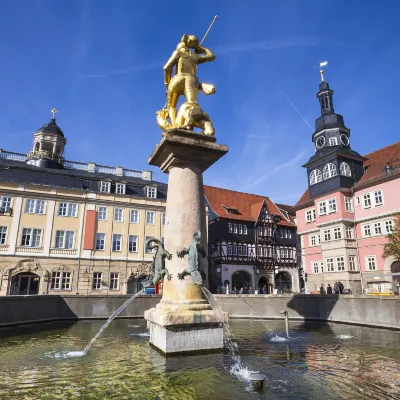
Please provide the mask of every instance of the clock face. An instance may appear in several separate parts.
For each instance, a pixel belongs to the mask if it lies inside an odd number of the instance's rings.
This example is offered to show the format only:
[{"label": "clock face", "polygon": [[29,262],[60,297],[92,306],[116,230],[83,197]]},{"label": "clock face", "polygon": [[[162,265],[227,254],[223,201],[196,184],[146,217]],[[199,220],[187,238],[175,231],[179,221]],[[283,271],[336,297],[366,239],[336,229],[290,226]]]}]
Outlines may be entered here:
[{"label": "clock face", "polygon": [[318,148],[322,148],[324,146],[325,142],[325,138],[322,136],[318,138],[316,142],[316,147]]},{"label": "clock face", "polygon": [[347,146],[349,143],[349,139],[347,135],[343,134],[340,137],[342,143]]}]

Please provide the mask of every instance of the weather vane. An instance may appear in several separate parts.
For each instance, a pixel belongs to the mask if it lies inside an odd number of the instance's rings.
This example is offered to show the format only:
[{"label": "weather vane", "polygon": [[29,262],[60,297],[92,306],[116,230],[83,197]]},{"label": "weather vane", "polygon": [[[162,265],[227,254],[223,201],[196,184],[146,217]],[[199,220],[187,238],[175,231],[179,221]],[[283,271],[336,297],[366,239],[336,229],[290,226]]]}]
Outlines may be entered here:
[{"label": "weather vane", "polygon": [[55,119],[55,114],[59,111],[55,108],[54,108],[51,110],[52,114],[52,118]]}]

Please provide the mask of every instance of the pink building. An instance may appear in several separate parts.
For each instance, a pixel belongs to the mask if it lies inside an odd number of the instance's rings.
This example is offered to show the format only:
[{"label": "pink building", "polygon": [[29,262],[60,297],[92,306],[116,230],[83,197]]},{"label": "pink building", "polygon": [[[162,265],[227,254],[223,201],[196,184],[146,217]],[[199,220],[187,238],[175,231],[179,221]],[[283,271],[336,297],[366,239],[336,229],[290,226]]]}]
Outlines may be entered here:
[{"label": "pink building", "polygon": [[400,276],[392,274],[400,273],[400,264],[391,258],[383,259],[382,255],[384,245],[387,241],[386,235],[391,232],[394,226],[394,215],[400,212],[400,141],[363,157],[350,148],[350,130],[345,126],[343,116],[335,113],[333,105],[333,91],[329,88],[329,84],[323,81],[317,94],[321,107],[321,116],[316,121],[316,130],[312,136],[316,152],[304,166],[307,170],[308,180],[308,188],[296,205],[296,221],[302,249],[302,267],[307,276],[306,289],[311,292],[319,290],[321,285],[333,287],[336,281],[341,281],[345,288],[353,293],[370,292],[391,292],[393,281],[400,280]]}]

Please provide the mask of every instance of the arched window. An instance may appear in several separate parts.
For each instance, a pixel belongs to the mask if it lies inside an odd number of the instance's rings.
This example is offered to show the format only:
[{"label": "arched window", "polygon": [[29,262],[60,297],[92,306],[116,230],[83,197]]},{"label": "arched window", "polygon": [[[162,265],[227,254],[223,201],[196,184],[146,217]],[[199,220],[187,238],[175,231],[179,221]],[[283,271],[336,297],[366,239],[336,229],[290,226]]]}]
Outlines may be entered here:
[{"label": "arched window", "polygon": [[316,184],[317,183],[321,181],[322,181],[322,174],[320,170],[318,169],[316,169],[312,171],[310,175],[310,185]]},{"label": "arched window", "polygon": [[340,174],[346,176],[351,177],[351,170],[349,166],[346,162],[341,162],[340,165]]},{"label": "arched window", "polygon": [[323,179],[327,179],[336,176],[337,174],[336,166],[332,163],[328,163],[323,169]]}]

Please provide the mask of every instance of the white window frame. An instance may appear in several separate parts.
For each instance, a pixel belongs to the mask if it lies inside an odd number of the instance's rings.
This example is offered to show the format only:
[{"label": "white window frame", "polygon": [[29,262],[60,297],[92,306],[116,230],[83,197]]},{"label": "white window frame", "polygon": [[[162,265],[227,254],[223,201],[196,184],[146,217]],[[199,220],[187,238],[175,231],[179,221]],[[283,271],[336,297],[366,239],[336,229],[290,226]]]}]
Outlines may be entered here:
[{"label": "white window frame", "polygon": [[242,225],[240,224],[238,224],[238,233],[241,234],[243,233]]},{"label": "white window frame", "polygon": [[[138,224],[140,221],[140,211],[136,209],[130,209],[130,223],[133,223]],[[138,218],[134,218],[134,216],[136,217]]]},{"label": "white window frame", "polygon": [[[95,250],[98,251],[105,251],[106,245],[106,234],[104,233],[98,232],[96,233],[95,242]],[[98,244],[100,245],[98,249]],[[100,236],[101,235],[103,236]]]},{"label": "white window frame", "polygon": [[349,271],[357,271],[356,258],[356,256],[354,255],[349,255]]},{"label": "white window frame", "polygon": [[[146,225],[155,225],[156,215],[155,211],[146,210]],[[152,217],[149,216],[153,215],[152,216]]]},{"label": "white window frame", "polygon": [[[112,234],[112,252],[121,252],[122,250],[122,244],[123,238],[122,234],[118,234],[114,233],[116,234]],[[119,237],[119,240],[116,239]]]},{"label": "white window frame", "polygon": [[238,225],[234,223],[233,226],[233,233],[237,233],[238,231],[237,226]]},{"label": "white window frame", "polygon": [[156,199],[157,197],[157,188],[152,186],[148,186],[147,188],[146,195],[149,198]]},{"label": "white window frame", "polygon": [[52,271],[52,274],[50,280],[50,291],[71,291],[72,289],[72,272],[68,271]]},{"label": "white window frame", "polygon": [[371,235],[371,225],[369,224],[363,224],[362,227],[362,236],[365,237],[370,237]]},{"label": "white window frame", "polygon": [[323,273],[324,271],[324,261],[320,261],[320,272]]},{"label": "white window frame", "polygon": [[243,234],[246,235],[247,235],[248,232],[247,227],[246,225],[243,225]]},{"label": "white window frame", "polygon": [[338,145],[338,142],[337,137],[330,137],[329,140],[329,146],[334,146]]},{"label": "white window frame", "polygon": [[322,181],[322,173],[320,169],[315,169],[310,173],[309,182],[310,180],[310,185],[313,185]]},{"label": "white window frame", "polygon": [[327,206],[326,201],[322,201],[318,203],[318,215],[321,216],[326,215],[327,213]]},{"label": "white window frame", "polygon": [[316,235],[310,235],[310,247],[312,247],[316,246],[317,241],[316,239]]},{"label": "white window frame", "polygon": [[124,220],[124,208],[119,207],[115,207],[114,210],[114,222],[123,222]]},{"label": "white window frame", "polygon": [[339,256],[337,257],[336,258],[336,270],[339,272],[345,271],[345,258],[343,256]]},{"label": "white window frame", "polygon": [[0,227],[0,246],[3,246],[7,244],[8,228],[8,226],[3,226],[5,225],[1,226]]},{"label": "white window frame", "polygon": [[227,254],[228,256],[232,256],[232,244],[227,244]]},{"label": "white window frame", "polygon": [[[24,212],[30,214],[42,214],[42,215],[46,214],[46,200],[38,199],[26,199]],[[32,204],[32,207],[29,206]]]},{"label": "white window frame", "polygon": [[328,257],[330,258],[326,258],[327,273],[328,272],[333,272],[335,271],[334,262],[334,258],[332,257]]},{"label": "white window frame", "polygon": [[353,231],[353,227],[346,227],[346,239],[353,239],[354,237]]},{"label": "white window frame", "polygon": [[117,194],[126,194],[126,184],[124,183],[116,183],[116,187],[115,192]]},{"label": "white window frame", "polygon": [[335,164],[331,163],[329,163],[325,165],[323,169],[323,179],[327,179],[337,176],[337,170]]},{"label": "white window frame", "polygon": [[162,212],[161,219],[161,226],[165,226],[166,222],[166,212]]},{"label": "white window frame", "polygon": [[351,213],[355,212],[354,211],[352,199],[351,197],[345,197],[345,208],[346,212]]},{"label": "white window frame", "polygon": [[[385,226],[385,233],[388,234],[392,233],[394,230],[394,225],[393,220],[387,220],[383,221],[383,222]],[[390,229],[387,228],[390,226]]]},{"label": "white window frame", "polygon": [[[138,235],[129,235],[128,240],[128,252],[131,253],[137,253],[138,251],[138,246],[139,248],[138,241]],[[135,250],[133,250],[133,245],[131,248],[131,244],[135,243]],[[132,239],[135,238],[135,240]],[[131,249],[132,247],[132,251]]]},{"label": "white window frame", "polygon": [[372,207],[372,204],[371,193],[365,193],[363,196],[363,207],[364,209],[368,209]]},{"label": "white window frame", "polygon": [[103,273],[101,272],[93,272],[92,277],[92,290],[102,290],[103,286]]},{"label": "white window frame", "polygon": [[120,276],[119,272],[110,272],[109,286],[109,290],[119,290],[119,276]]},{"label": "white window frame", "polygon": [[[384,204],[383,197],[383,193],[382,189],[378,189],[373,192],[374,205],[375,207],[382,206]],[[377,197],[380,201],[377,202]]]},{"label": "white window frame", "polygon": [[77,217],[78,213],[78,204],[76,203],[62,202],[59,203],[58,212],[58,216],[63,217]]},{"label": "white window frame", "polygon": [[[55,237],[54,246],[55,248],[64,249],[74,249],[75,247],[75,231],[61,230],[56,230],[55,233]],[[72,233],[72,243],[70,242],[70,238],[67,237],[71,235]],[[71,247],[70,247],[66,245],[71,244]],[[60,242],[61,239],[61,244]]]},{"label": "white window frame", "polygon": [[334,240],[338,240],[342,239],[342,232],[340,227],[337,227],[333,228],[333,234]]},{"label": "white window frame", "polygon": [[315,208],[308,210],[305,212],[306,222],[309,223],[314,222],[316,219],[316,215]]},{"label": "white window frame", "polygon": [[319,263],[318,261],[314,262],[316,261],[312,262],[312,270],[314,274],[318,274],[319,272]]},{"label": "white window frame", "polygon": [[111,182],[105,181],[100,181],[100,192],[103,193],[110,193],[111,189]]},{"label": "white window frame", "polygon": [[382,235],[383,233],[382,224],[379,220],[378,222],[375,222],[373,227],[374,229],[374,235],[376,236],[378,235]]},{"label": "white window frame", "polygon": [[327,200],[328,206],[327,205],[328,212],[329,214],[338,212],[337,211],[337,205],[336,198],[332,198]]},{"label": "white window frame", "polygon": [[339,166],[339,169],[340,175],[348,177],[351,177],[351,170],[349,164],[345,162],[341,162]]},{"label": "white window frame", "polygon": [[[376,256],[374,255],[365,256],[367,270],[370,271],[376,271],[377,269]],[[373,264],[374,268],[371,268],[371,267]]]},{"label": "white window frame", "polygon": [[[39,228],[22,228],[21,239],[21,246],[26,247],[36,248],[40,248],[42,243],[43,237],[43,229]],[[28,244],[23,244],[24,232],[25,230],[25,236],[29,234],[29,240]],[[39,244],[34,246],[32,245],[37,243],[37,238],[39,231],[40,233],[39,240]],[[34,232],[36,238],[35,243],[33,240],[34,236]],[[30,232],[28,234],[27,230],[28,231]]]},{"label": "white window frame", "polygon": [[233,228],[232,223],[228,223],[228,231],[229,233],[233,233]]},{"label": "white window frame", "polygon": [[107,221],[108,217],[108,207],[106,206],[98,206],[97,213],[97,219],[103,221]]},{"label": "white window frame", "polygon": [[360,206],[361,204],[361,200],[360,196],[358,196],[354,199],[356,199],[356,206]]},{"label": "white window frame", "polygon": [[[324,242],[327,242],[332,240],[332,236],[331,229],[326,229],[322,232],[324,236]],[[329,237],[327,240],[327,236]]]},{"label": "white window frame", "polygon": [[0,208],[4,208],[6,211],[7,207],[13,208],[12,207],[12,205],[13,197],[9,196],[2,196],[4,195],[0,196]]}]

